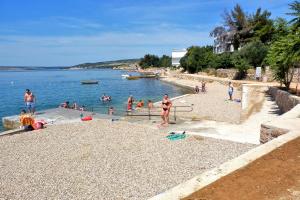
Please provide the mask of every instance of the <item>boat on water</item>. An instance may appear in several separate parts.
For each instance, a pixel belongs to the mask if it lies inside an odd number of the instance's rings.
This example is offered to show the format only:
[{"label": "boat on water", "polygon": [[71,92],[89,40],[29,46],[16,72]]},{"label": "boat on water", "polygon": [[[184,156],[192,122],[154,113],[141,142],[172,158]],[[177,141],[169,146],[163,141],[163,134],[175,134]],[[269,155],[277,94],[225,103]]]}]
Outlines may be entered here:
[{"label": "boat on water", "polygon": [[142,78],[159,78],[159,76],[154,74],[150,74],[152,75],[145,75],[135,76],[131,76],[125,77],[129,80],[136,80]]},{"label": "boat on water", "polygon": [[125,74],[120,75],[123,77],[121,78],[126,78],[130,76],[131,75]]},{"label": "boat on water", "polygon": [[125,78],[128,80],[135,80],[140,79],[140,76],[129,76]]},{"label": "boat on water", "polygon": [[97,80],[83,80],[82,79],[81,84],[97,84],[100,82]]}]

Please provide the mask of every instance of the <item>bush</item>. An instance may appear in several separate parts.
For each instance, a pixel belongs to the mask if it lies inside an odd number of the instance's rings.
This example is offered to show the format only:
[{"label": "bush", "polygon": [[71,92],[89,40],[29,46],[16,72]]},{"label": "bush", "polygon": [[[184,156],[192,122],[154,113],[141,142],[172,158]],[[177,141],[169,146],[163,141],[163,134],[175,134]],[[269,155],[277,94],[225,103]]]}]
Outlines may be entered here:
[{"label": "bush", "polygon": [[229,53],[226,52],[221,54],[215,55],[214,56],[212,62],[213,64],[214,62],[213,67],[217,69],[222,68],[226,69],[231,68],[235,67],[234,66],[234,64],[232,59],[232,55],[233,54]]},{"label": "bush", "polygon": [[246,74],[247,74],[247,70],[251,67],[248,66],[250,66],[248,62],[242,55],[242,54],[239,53],[241,52],[236,52],[232,55],[232,59],[235,67],[238,71],[239,73],[236,75],[238,76],[233,79],[241,79],[245,78]]},{"label": "bush", "polygon": [[239,54],[252,66],[256,68],[261,66],[267,54],[268,50],[268,48],[260,41],[256,41],[246,44],[239,52]]},{"label": "bush", "polygon": [[159,61],[160,61],[158,56],[149,54],[146,54],[141,60],[139,63],[139,64],[143,69],[151,67],[158,67],[159,65]]},{"label": "bush", "polygon": [[193,46],[189,48],[188,47],[188,51],[186,55],[180,60],[180,64],[182,68],[190,73],[195,73],[201,71],[206,68],[211,67],[213,67],[214,63],[213,64],[214,59],[213,59],[215,55],[213,53],[213,47],[211,46],[200,47],[198,46]]}]

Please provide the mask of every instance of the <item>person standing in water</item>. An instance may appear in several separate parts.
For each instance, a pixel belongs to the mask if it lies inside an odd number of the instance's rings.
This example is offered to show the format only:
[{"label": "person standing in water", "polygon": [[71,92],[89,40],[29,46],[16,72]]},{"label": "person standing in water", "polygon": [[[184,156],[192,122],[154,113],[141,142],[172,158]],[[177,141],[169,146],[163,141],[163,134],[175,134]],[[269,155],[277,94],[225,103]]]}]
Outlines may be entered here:
[{"label": "person standing in water", "polygon": [[169,115],[172,104],[171,100],[169,99],[168,94],[165,94],[162,101],[162,111],[161,115],[163,122],[162,121],[161,125],[168,125],[169,121]]},{"label": "person standing in water", "polygon": [[29,112],[33,114],[34,114],[35,110],[35,103],[36,99],[32,92],[28,89],[26,89],[24,96],[24,100],[26,107],[28,111]]},{"label": "person standing in water", "polygon": [[232,98],[234,90],[233,86],[231,82],[229,82],[228,88],[229,100],[233,101],[231,100],[234,100]]},{"label": "person standing in water", "polygon": [[127,111],[131,111],[133,108],[133,104],[134,100],[132,95],[130,95],[127,102]]}]

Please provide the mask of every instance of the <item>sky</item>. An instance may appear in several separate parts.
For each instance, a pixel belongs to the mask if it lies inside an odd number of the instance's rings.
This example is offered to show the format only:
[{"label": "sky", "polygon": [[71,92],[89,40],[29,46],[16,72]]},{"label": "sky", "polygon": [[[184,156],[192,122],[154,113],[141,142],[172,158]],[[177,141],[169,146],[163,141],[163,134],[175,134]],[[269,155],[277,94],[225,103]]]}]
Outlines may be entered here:
[{"label": "sky", "polygon": [[253,13],[258,7],[269,10],[272,14],[271,18],[283,17],[287,18],[288,6],[292,1],[284,0],[243,0],[237,1],[227,0],[147,0],[142,1],[122,0],[0,0],[0,66],[68,66],[82,63],[134,58],[139,58],[148,53],[158,55],[171,55],[172,49],[180,49],[195,45],[213,45],[213,40],[208,34],[213,28],[222,24],[222,15],[225,10],[231,10],[236,3],[240,4],[247,13]]}]

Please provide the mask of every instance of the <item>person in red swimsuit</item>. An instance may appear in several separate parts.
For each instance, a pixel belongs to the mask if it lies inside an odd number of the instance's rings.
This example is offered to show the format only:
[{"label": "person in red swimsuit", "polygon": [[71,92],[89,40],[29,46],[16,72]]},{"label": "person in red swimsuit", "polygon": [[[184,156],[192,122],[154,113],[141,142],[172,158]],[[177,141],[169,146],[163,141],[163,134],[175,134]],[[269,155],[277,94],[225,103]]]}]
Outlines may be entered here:
[{"label": "person in red swimsuit", "polygon": [[132,95],[130,95],[127,102],[127,111],[131,111],[133,108],[133,104],[134,100]]}]

